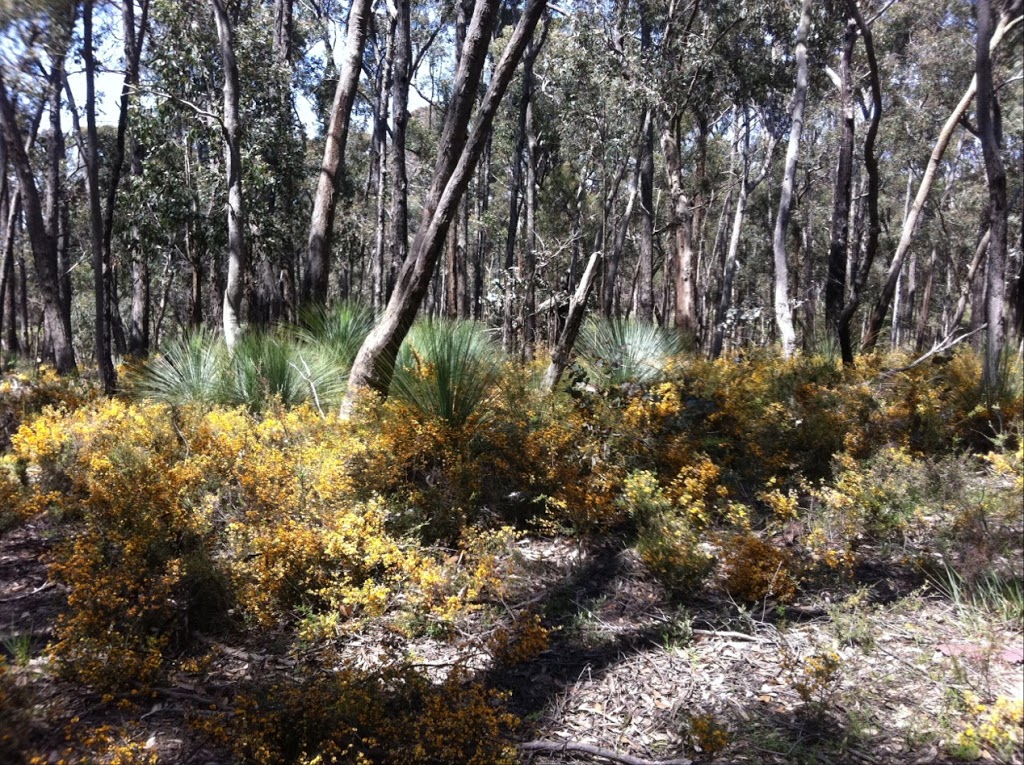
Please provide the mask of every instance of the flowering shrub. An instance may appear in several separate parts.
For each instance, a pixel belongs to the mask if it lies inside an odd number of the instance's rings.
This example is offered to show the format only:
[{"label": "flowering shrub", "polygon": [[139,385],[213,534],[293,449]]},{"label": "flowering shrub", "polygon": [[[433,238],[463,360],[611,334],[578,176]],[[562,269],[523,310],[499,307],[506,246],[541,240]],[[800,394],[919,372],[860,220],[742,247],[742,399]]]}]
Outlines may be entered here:
[{"label": "flowering shrub", "polygon": [[994,757],[999,760],[1012,761],[1014,753],[1019,752],[1024,740],[1024,700],[999,697],[991,704],[980,703],[972,692],[968,692],[965,700],[967,724],[956,736],[953,742],[965,759],[980,759],[982,750],[990,754],[985,759]]},{"label": "flowering shrub", "polygon": [[251,690],[236,697],[235,713],[203,717],[194,723],[232,751],[236,762],[261,764],[353,762],[368,765],[402,762],[429,762],[444,765],[511,765],[515,760],[510,734],[519,721],[504,709],[504,697],[468,679],[463,671],[456,669],[439,685],[432,684],[424,675],[408,667],[394,666],[371,672],[343,668],[326,675]]},{"label": "flowering shrub", "polygon": [[[675,596],[686,596],[698,590],[714,566],[714,559],[702,549],[697,531],[703,516],[694,513],[694,494],[682,494],[682,506],[673,501],[668,492],[661,488],[655,476],[647,471],[639,471],[630,475],[625,482],[621,504],[628,509],[638,526],[636,549],[643,563],[666,589]],[[696,493],[703,496],[702,482],[693,478],[696,483],[690,488]]]},{"label": "flowering shrub", "polygon": [[790,554],[750,532],[728,536],[723,540],[721,554],[722,565],[726,574],[725,587],[731,596],[741,603],[752,604],[771,597],[782,603],[790,601],[796,595],[798,584],[790,570],[792,563]]},{"label": "flowering shrub", "polygon": [[729,745],[729,737],[727,728],[717,721],[712,714],[694,715],[689,721],[689,732],[692,744],[700,752],[713,759]]},{"label": "flowering shrub", "polygon": [[[403,532],[391,502],[369,492],[365,470],[381,446],[359,426],[329,421],[308,406],[273,410],[258,419],[240,409],[201,409],[109,399],[72,411],[50,409],[17,432],[12,466],[27,465],[35,477],[26,507],[49,507],[75,522],[74,532],[55,548],[50,574],[70,587],[68,611],[60,618],[52,650],[63,673],[104,691],[125,683],[148,684],[159,676],[166,652],[186,638],[189,628],[214,629],[226,623],[230,612],[259,627],[302,623],[302,639],[322,639],[398,608],[450,622],[483,599],[503,592],[501,562],[515,535],[509,530],[485,531],[459,527],[461,554],[452,559]],[[21,484],[5,470],[0,491],[21,501]]]}]

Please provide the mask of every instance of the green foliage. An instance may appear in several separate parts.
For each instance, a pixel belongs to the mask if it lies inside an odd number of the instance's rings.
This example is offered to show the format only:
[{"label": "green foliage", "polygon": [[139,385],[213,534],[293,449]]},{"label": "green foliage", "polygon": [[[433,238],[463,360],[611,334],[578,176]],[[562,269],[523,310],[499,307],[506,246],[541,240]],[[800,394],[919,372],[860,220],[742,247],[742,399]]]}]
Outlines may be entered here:
[{"label": "green foliage", "polygon": [[929,580],[933,587],[953,604],[962,617],[971,619],[977,616],[988,617],[1011,629],[1024,621],[1024,578],[1018,575],[1003,575],[993,571],[987,571],[973,577],[967,577],[948,562],[944,562],[937,571],[929,575]]},{"label": "green foliage", "polygon": [[140,368],[132,386],[138,396],[174,405],[196,402],[211,404],[221,401],[223,397],[223,378],[227,364],[227,349],[217,334],[208,330],[196,330],[169,344],[163,352],[153,357]]},{"label": "green foliage", "polygon": [[670,501],[650,472],[633,473],[626,479],[623,502],[638,525],[636,549],[642,561],[669,593],[676,597],[690,596],[698,590],[715,565],[715,559],[701,547],[700,539],[689,514]]},{"label": "green foliage", "polygon": [[422,416],[437,418],[454,427],[460,427],[479,414],[500,375],[499,352],[490,341],[483,326],[473,323],[431,319],[420,322],[412,328],[397,358],[391,393]]},{"label": "green foliage", "polygon": [[138,371],[133,387],[137,395],[156,401],[177,405],[189,403],[243,405],[254,411],[264,411],[274,400],[289,406],[309,401],[322,411],[337,403],[344,391],[344,378],[333,356],[320,347],[303,343],[290,334],[282,331],[252,332],[245,334],[233,352],[229,352],[219,335],[199,330],[169,345],[165,352],[146,362]]},{"label": "green foliage", "polygon": [[291,406],[306,402],[314,404],[318,410],[323,411],[339,401],[344,392],[344,377],[331,356],[327,356],[316,347],[302,346],[287,334],[280,332],[251,332],[243,336],[231,355],[227,373],[223,378],[222,402],[231,405],[244,405],[253,411],[264,411],[273,400]]},{"label": "green foliage", "polygon": [[372,310],[365,305],[353,302],[343,302],[328,308],[312,307],[303,312],[300,325],[296,332],[299,338],[310,345],[322,348],[336,363],[339,372],[347,375],[361,345],[373,327],[375,318]]},{"label": "green foliage", "polygon": [[650,384],[662,379],[668,372],[672,359],[684,349],[681,335],[663,329],[654,324],[622,319],[592,319],[584,327],[577,344],[577,361],[591,382],[605,391],[627,383]]}]

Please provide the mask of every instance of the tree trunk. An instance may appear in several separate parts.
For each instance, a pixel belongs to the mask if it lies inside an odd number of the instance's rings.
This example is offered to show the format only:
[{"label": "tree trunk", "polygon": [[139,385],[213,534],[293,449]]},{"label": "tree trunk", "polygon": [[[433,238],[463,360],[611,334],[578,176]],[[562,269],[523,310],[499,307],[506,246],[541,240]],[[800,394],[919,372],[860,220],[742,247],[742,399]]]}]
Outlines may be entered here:
[{"label": "tree trunk", "polygon": [[[300,304],[326,304],[329,278],[331,243],[338,191],[344,166],[344,157],[352,108],[359,78],[370,13],[371,0],[353,0],[349,13],[346,48],[325,137],[325,147],[316,189],[306,251],[305,268],[301,281]],[[224,0],[212,0],[219,3]]]},{"label": "tree trunk", "polygon": [[937,250],[933,247],[929,261],[924,290],[922,297],[916,330],[915,353],[921,353],[928,342],[928,324],[930,305],[934,287],[934,283],[937,260]]},{"label": "tree trunk", "polygon": [[[882,103],[878,65],[874,49],[872,31],[864,20],[856,0],[846,0],[847,10],[856,23],[863,39],[869,67],[869,77],[872,99],[871,115],[864,145],[864,166],[867,173],[867,190],[868,234],[863,257],[859,262],[853,282],[850,286],[850,296],[839,315],[838,326],[842,357],[845,365],[851,365],[854,360],[850,326],[854,314],[859,307],[877,251],[881,227],[878,205],[880,178],[877,159],[874,148],[882,114]],[[859,254],[860,236],[859,230],[855,242],[855,254]],[[847,343],[846,348],[842,345],[844,336]]]},{"label": "tree trunk", "polygon": [[774,288],[774,303],[776,324],[778,328],[784,357],[791,357],[795,351],[796,341],[789,295],[788,261],[786,247],[792,203],[793,189],[799,152],[808,83],[807,40],[810,23],[811,0],[802,0],[800,19],[796,34],[795,55],[797,70],[791,117],[792,121],[773,240],[773,252],[775,273]]},{"label": "tree trunk", "polygon": [[750,134],[749,116],[745,107],[743,111],[744,118],[742,164],[742,174],[730,238],[723,268],[722,281],[709,355],[712,360],[719,358],[723,349],[726,318],[731,305],[733,284],[738,264],[739,245],[749,192]]},{"label": "tree trunk", "polygon": [[117,380],[112,360],[109,329],[107,321],[108,309],[107,277],[103,243],[104,235],[99,183],[99,157],[95,107],[95,60],[93,48],[93,0],[85,0],[83,12],[84,33],[83,50],[86,74],[86,94],[85,101],[86,123],[86,151],[85,158],[88,192],[90,232],[94,274],[95,308],[94,324],[95,338],[95,359],[98,367],[100,380],[105,392],[111,395],[116,389]]},{"label": "tree trunk", "polygon": [[523,192],[522,156],[525,148],[526,136],[526,118],[529,94],[528,83],[524,78],[518,106],[518,116],[513,153],[511,159],[509,193],[509,218],[506,236],[504,270],[504,300],[502,322],[502,340],[503,348],[506,353],[512,353],[514,342],[513,303],[516,279],[522,274],[513,272],[513,267],[516,262],[516,248],[521,210],[521,199]]},{"label": "tree trunk", "polygon": [[242,172],[240,146],[242,128],[239,113],[239,74],[234,52],[234,34],[224,0],[211,0],[217,29],[220,54],[224,70],[222,131],[227,172],[228,199],[227,212],[228,244],[228,268],[223,301],[222,318],[225,341],[229,349],[233,350],[241,336],[241,311],[246,267],[245,212],[242,188]]},{"label": "tree trunk", "polygon": [[387,261],[386,217],[385,213],[387,192],[388,167],[387,136],[387,123],[393,78],[393,69],[398,21],[397,14],[389,20],[385,60],[380,63],[381,79],[376,108],[376,140],[377,148],[376,211],[375,234],[372,273],[371,303],[375,309],[385,306],[385,296],[389,268]]},{"label": "tree trunk", "polygon": [[408,234],[407,175],[405,158],[411,59],[411,23],[410,0],[398,0],[396,7],[397,17],[392,79],[393,113],[392,145],[391,150],[392,180],[391,217],[389,237],[390,253],[385,291],[385,301],[390,299],[397,273],[406,259]]},{"label": "tree trunk", "polygon": [[983,386],[989,393],[997,390],[1000,377],[999,371],[1003,342],[1003,317],[1005,305],[1005,281],[1004,276],[1007,247],[1007,186],[1006,173],[1000,150],[1001,129],[999,108],[993,85],[992,61],[990,47],[994,27],[993,12],[990,0],[978,0],[976,7],[977,16],[976,65],[977,95],[977,125],[981,141],[989,190],[990,231],[991,235],[988,254],[988,286],[986,300],[986,315],[987,325],[985,343]]},{"label": "tree trunk", "polygon": [[[974,97],[978,87],[978,78],[976,73],[961,99],[941,129],[903,228],[902,233],[880,294],[875,304],[867,324],[862,342],[862,352],[874,349],[890,306],[904,259],[909,249],[916,227],[942,158],[954,132]],[[990,38],[989,55],[994,52],[1010,27],[1008,20],[1001,18]]]},{"label": "tree trunk", "polygon": [[[103,224],[103,257],[105,265],[109,272],[112,260],[112,239],[118,188],[126,157],[127,133],[130,98],[139,81],[139,68],[148,28],[149,0],[141,0],[139,24],[136,30],[133,0],[127,0],[122,5],[122,27],[124,38],[124,51],[127,64],[121,91],[116,139],[110,171],[111,175],[107,190]],[[127,339],[127,353],[140,358],[148,353],[148,265],[145,261],[146,255],[137,248],[133,253],[131,270],[133,285],[132,316]],[[136,289],[137,279],[145,275],[145,292]],[[141,321],[144,312],[147,325],[145,330],[135,322],[137,318]],[[136,299],[141,299],[144,293],[147,303],[145,308],[136,304]],[[109,291],[114,294],[114,284]]]},{"label": "tree trunk", "polygon": [[293,13],[293,0],[275,0],[274,50],[280,64],[287,66],[291,63],[292,55]]},{"label": "tree trunk", "polygon": [[411,252],[402,269],[387,309],[360,349],[349,377],[347,407],[367,388],[386,396],[392,377],[396,355],[413,321],[429,285],[449,226],[455,217],[458,205],[486,143],[494,116],[515,69],[546,6],[545,0],[529,0],[493,74],[470,135],[466,134],[489,43],[489,34],[498,5],[497,0],[480,0],[476,5],[455,79],[452,100],[448,109],[433,177],[424,201],[421,221]]},{"label": "tree trunk", "polygon": [[694,294],[694,255],[691,242],[692,224],[690,204],[683,187],[682,166],[678,143],[679,117],[666,120],[662,133],[661,140],[671,199],[670,227],[673,232],[673,253],[675,288],[674,322],[677,329],[689,343],[696,343],[697,321]]},{"label": "tree trunk", "polygon": [[828,255],[825,295],[826,323],[835,334],[845,363],[852,363],[852,346],[848,324],[843,324],[840,318],[846,302],[848,265],[852,259],[848,257],[855,118],[855,111],[851,79],[851,65],[857,33],[857,24],[851,17],[846,24],[839,67],[840,93],[840,103],[842,114],[833,198],[830,245]]},{"label": "tree trunk", "polygon": [[[645,128],[642,143],[643,149],[640,161],[640,224],[638,256],[637,318],[647,323],[654,320],[654,290],[653,286],[654,266],[654,161],[653,124],[649,110],[645,120]],[[648,32],[649,38],[649,27],[644,27]]]},{"label": "tree trunk", "polygon": [[26,148],[23,144],[14,107],[8,96],[2,69],[0,67],[0,122],[6,137],[7,148],[19,180],[24,214],[32,249],[46,329],[53,350],[56,369],[61,374],[74,373],[77,369],[71,336],[71,327],[65,324],[62,317],[58,284],[59,276],[57,262],[56,241],[48,234],[38,190]]},{"label": "tree trunk", "polygon": [[582,324],[587,302],[597,278],[602,256],[602,248],[595,248],[590,257],[586,267],[570,303],[565,324],[552,353],[551,361],[546,371],[542,385],[545,390],[550,391],[557,385],[568,364],[568,360]]}]

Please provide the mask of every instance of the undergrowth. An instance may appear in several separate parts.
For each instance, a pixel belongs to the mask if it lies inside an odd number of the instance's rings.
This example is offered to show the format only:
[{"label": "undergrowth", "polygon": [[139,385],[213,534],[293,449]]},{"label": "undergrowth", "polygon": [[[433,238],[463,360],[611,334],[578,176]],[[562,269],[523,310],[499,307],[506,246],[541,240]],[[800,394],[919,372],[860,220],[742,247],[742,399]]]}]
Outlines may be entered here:
[{"label": "undergrowth", "polygon": [[[713,588],[740,605],[780,609],[827,581],[854,590],[856,569],[872,556],[927,572],[938,591],[963,608],[989,608],[1007,621],[1020,618],[1020,583],[1004,571],[981,573],[1019,553],[1021,475],[1020,397],[984,401],[977,357],[963,350],[941,367],[921,366],[882,379],[881,361],[871,356],[846,369],[823,357],[782,360],[754,354],[741,361],[708,361],[676,356],[650,361],[664,338],[647,336],[643,357],[600,355],[600,343],[632,342],[628,326],[588,350],[577,380],[548,396],[534,384],[536,370],[504,361],[473,325],[434,324],[417,329],[400,357],[395,395],[384,401],[364,400],[348,420],[338,418],[332,391],[282,336],[252,340],[243,355],[226,362],[210,338],[192,338],[152,364],[134,399],[54,394],[49,376],[19,398],[18,427],[0,469],[0,529],[43,512],[67,529],[49,559],[50,574],[68,587],[68,604],[48,651],[65,677],[105,693],[152,687],[199,634],[275,632],[314,654],[365,630],[382,629],[407,637],[455,635],[470,620],[491,620],[509,585],[506,569],[516,540],[523,533],[626,539],[651,577],[677,602]],[[347,666],[244,689],[231,716],[209,715],[197,723],[244,762],[510,762],[514,723],[501,696],[462,663],[440,679],[399,663],[371,670]],[[312,317],[296,348],[344,356],[365,321]],[[826,705],[839,669],[825,656],[789,667],[808,704]],[[486,647],[492,663],[542,651],[548,634],[541,624],[528,621]],[[722,743],[718,727],[691,726],[705,752]],[[219,402],[225,377],[235,380],[230,406]],[[294,389],[268,383],[291,379]]]}]

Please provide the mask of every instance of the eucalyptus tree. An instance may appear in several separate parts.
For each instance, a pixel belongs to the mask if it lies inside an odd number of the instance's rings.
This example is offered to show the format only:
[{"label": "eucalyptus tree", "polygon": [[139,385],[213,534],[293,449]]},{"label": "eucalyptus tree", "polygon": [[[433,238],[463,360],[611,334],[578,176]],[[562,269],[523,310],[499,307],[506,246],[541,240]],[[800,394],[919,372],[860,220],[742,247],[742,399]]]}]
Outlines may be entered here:
[{"label": "eucalyptus tree", "polygon": [[[17,71],[17,67],[9,69],[6,62],[0,68],[0,127],[4,133],[8,156],[18,179],[22,209],[31,247],[47,338],[57,371],[62,374],[76,371],[77,365],[72,340],[72,329],[69,314],[62,310],[59,280],[57,241],[53,228],[44,218],[43,204],[15,105],[16,95],[8,89],[13,83],[8,73]],[[63,60],[70,44],[75,2],[61,0],[50,4],[43,12],[47,26],[44,33],[49,39],[51,53],[50,68],[46,91],[52,110],[54,99],[59,103],[63,77],[56,76],[63,70]],[[51,186],[51,195],[59,193]]]},{"label": "eucalyptus tree", "polygon": [[331,243],[339,186],[344,165],[345,149],[348,138],[350,118],[362,65],[363,50],[367,34],[371,4],[371,0],[353,0],[349,12],[346,44],[326,132],[324,154],[317,179],[302,278],[300,303],[306,304],[326,302],[330,262]]},{"label": "eucalyptus tree", "polygon": [[[993,82],[993,67],[990,47],[996,24],[991,0],[978,0],[976,7],[977,21],[975,66],[977,87],[977,126],[983,153],[989,193],[990,237],[988,260],[988,280],[986,298],[986,315],[987,325],[983,384],[987,391],[995,391],[999,378],[999,367],[1003,342],[1003,317],[1005,305],[1005,284],[1004,275],[1007,247],[1007,183],[1005,166],[1001,156],[1001,114]],[[1007,9],[1008,13],[1020,14],[1022,4],[1018,0]]]},{"label": "eucalyptus tree", "polygon": [[468,28],[454,83],[452,99],[447,109],[432,180],[421,210],[421,222],[408,256],[402,267],[389,303],[377,325],[367,338],[356,357],[349,377],[348,400],[352,402],[367,389],[387,395],[398,350],[414,319],[427,290],[449,227],[486,143],[494,116],[516,68],[546,7],[546,0],[528,0],[520,18],[495,68],[471,129],[469,125],[486,57],[491,28],[497,11],[498,0],[478,0]]},{"label": "eucalyptus tree", "polygon": [[[948,116],[938,134],[912,202],[908,205],[899,240],[891,260],[879,294],[873,306],[862,341],[862,350],[874,350],[895,294],[902,269],[944,155],[957,129],[961,124],[978,89],[978,77],[975,73],[965,91]],[[1003,13],[995,24],[989,42],[989,51],[995,51],[1008,32],[1020,22],[1019,3],[1016,13]]]},{"label": "eucalyptus tree", "polygon": [[83,0],[83,25],[84,29],[83,50],[86,74],[86,93],[85,108],[87,125],[85,160],[89,202],[90,240],[93,258],[95,310],[94,322],[95,336],[95,357],[102,386],[107,393],[113,393],[116,388],[116,374],[113,365],[108,327],[108,308],[107,275],[110,265],[104,256],[104,226],[99,183],[99,156],[96,120],[95,87],[96,64],[94,47],[93,20],[94,0]]},{"label": "eucalyptus tree", "polygon": [[[825,291],[826,321],[836,335],[844,364],[852,364],[854,360],[851,333],[851,320],[859,305],[876,255],[881,226],[879,216],[879,169],[874,147],[882,114],[881,84],[872,31],[862,14],[856,0],[846,0],[847,17],[837,78],[842,116],[833,197],[831,231]],[[864,165],[867,175],[866,201],[869,220],[866,244],[863,255],[856,251],[851,258],[849,231],[856,110],[852,69],[854,49],[858,35],[862,38],[868,64],[871,99],[870,106],[870,122],[864,144]],[[860,234],[854,238],[858,249],[860,244]],[[852,263],[860,263],[855,269]]]},{"label": "eucalyptus tree", "polygon": [[773,239],[773,251],[775,275],[774,288],[774,311],[784,357],[792,356],[796,347],[796,342],[790,298],[787,249],[786,245],[792,208],[793,187],[803,126],[808,83],[807,40],[810,26],[811,0],[802,0],[800,15],[795,38],[796,81],[791,110],[791,124]]},{"label": "eucalyptus tree", "polygon": [[234,28],[224,0],[210,0],[216,26],[223,73],[223,113],[221,117],[221,128],[223,139],[228,200],[227,206],[228,256],[227,280],[225,284],[222,319],[225,342],[230,350],[235,348],[241,336],[241,316],[246,264],[245,209],[242,182],[240,95],[238,64],[235,55]]}]

